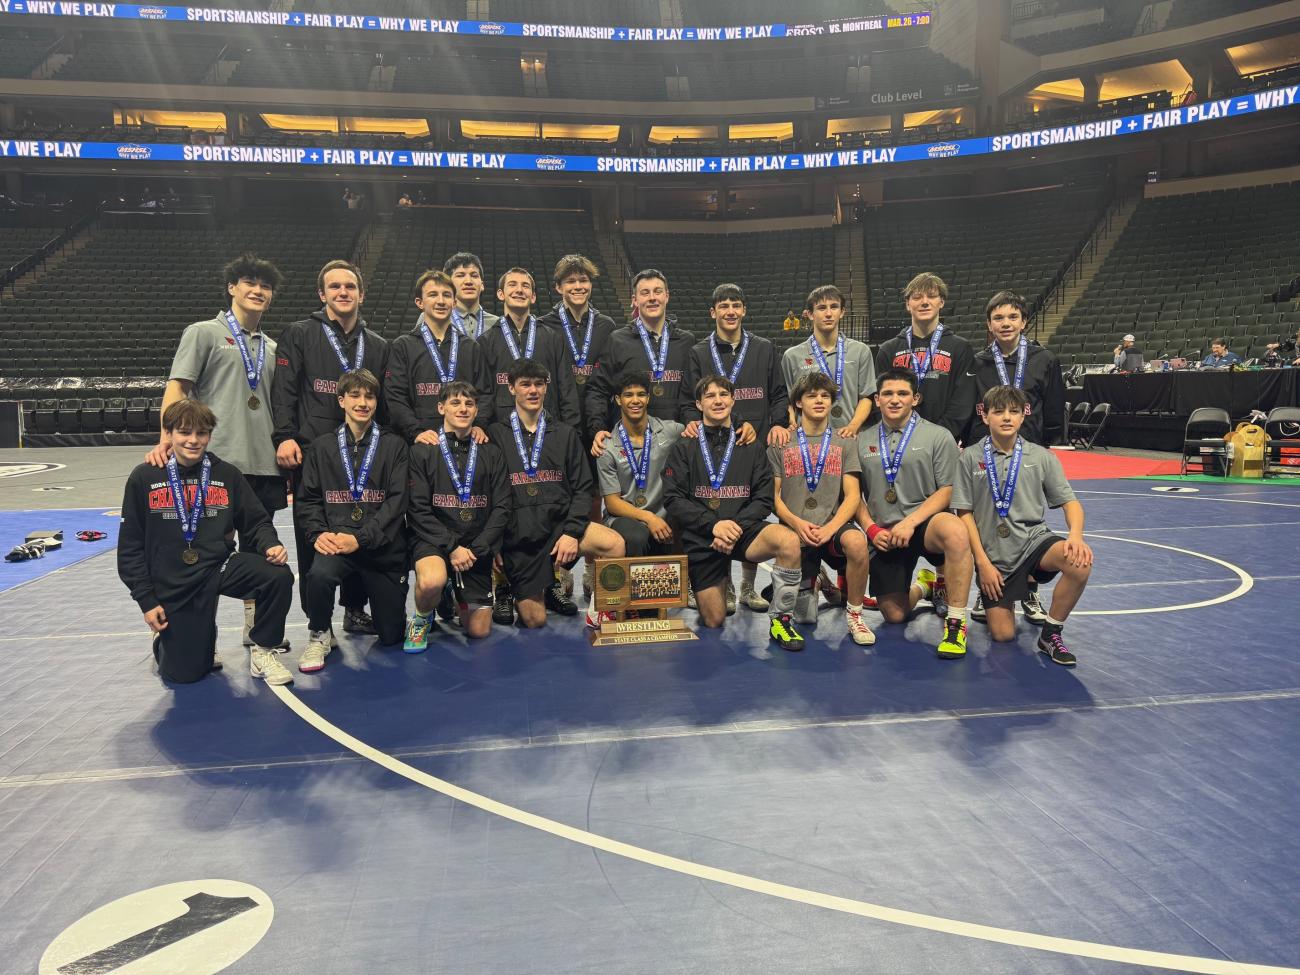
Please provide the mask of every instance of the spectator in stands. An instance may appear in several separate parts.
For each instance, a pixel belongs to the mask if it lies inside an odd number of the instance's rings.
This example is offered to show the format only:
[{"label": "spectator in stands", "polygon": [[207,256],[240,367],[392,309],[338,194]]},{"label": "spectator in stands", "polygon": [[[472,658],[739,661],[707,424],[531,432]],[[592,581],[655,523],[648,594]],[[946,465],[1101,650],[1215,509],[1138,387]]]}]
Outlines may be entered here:
[{"label": "spectator in stands", "polygon": [[445,260],[442,270],[451,277],[456,286],[457,303],[452,314],[453,321],[458,331],[470,338],[477,339],[486,334],[500,320],[498,316],[487,312],[481,306],[481,298],[484,288],[484,266],[477,255],[467,252],[458,252]]},{"label": "spectator in stands", "polygon": [[1132,334],[1126,334],[1122,339],[1121,344],[1113,349],[1114,366],[1117,370],[1123,365],[1125,357],[1131,352],[1137,353],[1141,354],[1141,350],[1136,345],[1136,337]]},{"label": "spectator in stands", "polygon": [[354,211],[360,208],[361,198],[359,194],[353,192],[349,187],[345,187],[342,198],[345,209],[350,211]]},{"label": "spectator in stands", "polygon": [[[222,422],[211,432],[210,450],[240,470],[261,506],[271,515],[287,506],[284,472],[278,467],[273,435],[272,393],[278,345],[260,329],[260,323],[283,279],[275,265],[246,252],[223,267],[227,308],[211,319],[186,326],[172,361],[161,409],[164,416],[171,405],[191,397],[209,405]],[[170,435],[164,423],[157,445],[146,456],[147,463],[163,468],[173,451]],[[245,603],[243,645],[252,646],[251,630],[255,612],[252,600]],[[287,642],[276,649],[288,650]]]},{"label": "spectator in stands", "polygon": [[404,191],[400,197],[396,204],[398,208],[412,208],[415,204],[409,192]]},{"label": "spectator in stands", "polygon": [[[1027,322],[1027,304],[1022,296],[1010,291],[999,291],[986,304],[986,322],[995,341],[975,358],[975,380],[980,401],[977,405],[966,444],[975,443],[989,433],[984,414],[983,395],[996,386],[1011,386],[1024,392],[1026,397],[1025,416],[1020,435],[1029,442],[1048,448],[1062,437],[1065,423],[1065,385],[1060,364],[1054,353],[1027,339],[1024,333]],[[1036,624],[1044,623],[1046,615],[1039,600],[1037,583],[1031,576],[1027,582],[1028,594],[1022,602],[1022,610],[1027,620]],[[979,621],[986,620],[979,592],[970,616]]]},{"label": "spectator in stands", "polygon": [[800,327],[801,322],[800,318],[796,316],[792,309],[788,311],[783,323],[783,331],[798,331]]},{"label": "spectator in stands", "polygon": [[[279,466],[292,471],[292,488],[296,499],[312,443],[324,435],[336,431],[345,418],[337,394],[339,377],[363,368],[379,378],[387,374],[389,355],[388,342],[368,328],[359,314],[366,294],[361,270],[346,260],[332,260],[323,266],[317,277],[318,295],[324,307],[285,329],[280,336],[272,394],[275,423],[273,435]],[[374,634],[373,622],[364,611],[365,601],[364,587],[355,575],[343,582],[340,600],[344,608],[343,630],[350,633]],[[308,540],[298,504],[293,505],[300,596],[304,610],[309,612],[306,580],[315,553]],[[387,423],[386,412],[377,419]]]},{"label": "spectator in stands", "polygon": [[[1084,540],[1084,514],[1054,453],[1018,435],[1026,417],[1027,398],[1023,391],[1002,385],[987,391],[982,401],[989,424],[989,435],[965,451],[959,462],[951,500],[967,531],[993,641],[1009,641],[1015,638],[1014,601],[1027,593],[1029,579],[1047,583],[1059,572],[1063,577],[1054,590],[1050,611],[1046,615],[1037,644],[1038,650],[1060,665],[1073,666],[1077,660],[1062,640],[1062,629],[1089,579],[1094,554]],[[1046,506],[1064,507],[1069,538],[1057,536],[1043,522]]]},{"label": "spectator in stands", "polygon": [[[732,419],[744,444],[756,439],[762,446],[784,446],[790,442],[791,434],[788,424],[787,387],[781,368],[781,361],[771,341],[742,328],[746,312],[745,294],[736,284],[727,283],[716,286],[711,297],[710,314],[715,323],[715,331],[692,348],[688,361],[685,384],[691,389],[705,376],[724,374],[734,386]],[[739,600],[753,611],[762,612],[768,610],[768,602],[755,591],[756,565],[746,561],[742,563],[742,584]],[[684,436],[698,437],[702,416],[695,403],[686,403],[679,418],[686,423]],[[734,587],[729,579],[727,589],[728,606],[737,604]]]},{"label": "spectator in stands", "polygon": [[407,504],[409,471],[407,447],[400,437],[375,423],[381,386],[375,374],[365,368],[353,368],[340,377],[336,386],[336,401],[345,421],[335,430],[331,428],[312,441],[303,464],[301,487],[295,495],[295,513],[300,515],[305,540],[315,554],[304,580],[309,629],[308,642],[299,660],[299,670],[307,674],[321,669],[336,642],[331,628],[335,593],[346,579],[360,575],[374,610],[373,626],[382,645],[395,645],[403,640],[407,589],[408,556],[404,520]]},{"label": "spectator in stands", "polygon": [[1223,338],[1217,338],[1211,341],[1211,352],[1202,361],[1202,366],[1208,368],[1228,368],[1234,365],[1240,365],[1243,361],[1237,354],[1229,350],[1227,340]]},{"label": "spectator in stands", "polygon": [[946,428],[956,441],[964,435],[975,407],[974,352],[966,340],[948,331],[939,318],[949,293],[946,283],[936,274],[924,272],[913,278],[903,289],[903,295],[912,323],[897,336],[883,343],[877,355],[876,370],[878,375],[893,367],[912,370],[920,378],[920,399],[916,410],[923,418]]},{"label": "spectator in stands", "polygon": [[[272,649],[283,643],[285,618],[292,602],[293,576],[271,520],[238,469],[209,451],[211,436],[219,422],[212,410],[196,399],[174,399],[161,417],[171,450],[164,473],[148,462],[135,467],[128,479],[121,508],[121,529],[117,553],[118,573],[142,611],[148,628],[154,633],[153,651],[162,677],[180,683],[195,682],[220,666],[215,659],[217,596],[226,595],[256,602],[249,666],[253,676],[280,686],[293,680]],[[238,531],[241,551],[234,553],[231,537]]]},{"label": "spectator in stands", "polygon": [[[522,358],[508,365],[508,384],[513,402],[489,430],[489,439],[502,447],[512,486],[510,523],[501,555],[509,593],[514,595],[520,623],[527,628],[544,627],[548,608],[570,616],[577,612],[572,600],[560,601],[555,596],[564,594],[556,579],[556,567],[569,567],[580,555],[589,559],[623,557],[624,547],[621,538],[609,528],[589,521],[593,483],[577,430],[545,407],[551,371],[537,360]],[[588,605],[587,624],[595,626],[594,603]],[[497,590],[497,609],[502,607],[502,592]]]},{"label": "spectator in stands", "polygon": [[869,549],[865,534],[855,521],[861,501],[860,479],[861,465],[856,444],[832,437],[831,410],[837,392],[833,380],[820,371],[803,374],[790,392],[790,406],[797,418],[795,441],[769,447],[768,459],[774,474],[774,511],[780,521],[798,536],[802,546],[802,579],[794,611],[795,623],[817,624],[817,582],[823,561],[829,562],[847,574],[846,621],[848,633],[857,645],[872,645],[876,638],[860,615],[867,582]]}]

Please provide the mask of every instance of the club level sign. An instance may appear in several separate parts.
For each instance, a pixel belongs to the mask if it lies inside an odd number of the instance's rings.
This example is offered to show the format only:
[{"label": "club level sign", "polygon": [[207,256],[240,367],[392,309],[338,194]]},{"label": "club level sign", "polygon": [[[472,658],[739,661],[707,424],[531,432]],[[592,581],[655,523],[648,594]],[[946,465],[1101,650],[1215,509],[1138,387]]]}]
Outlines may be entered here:
[{"label": "club level sign", "polygon": [[241,959],[259,943],[272,923],[274,910],[270,896],[256,887],[236,881],[212,879],[177,883],[137,892],[98,908],[63,931],[42,955],[38,975],[111,975],[118,972],[134,975],[214,975]]}]

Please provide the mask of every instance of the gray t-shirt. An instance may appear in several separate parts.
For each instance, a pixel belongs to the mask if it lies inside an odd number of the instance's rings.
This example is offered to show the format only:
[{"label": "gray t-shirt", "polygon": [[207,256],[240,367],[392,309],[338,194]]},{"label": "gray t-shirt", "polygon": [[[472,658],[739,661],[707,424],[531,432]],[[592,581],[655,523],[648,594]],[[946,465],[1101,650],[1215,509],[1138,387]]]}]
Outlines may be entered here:
[{"label": "gray t-shirt", "polygon": [[[965,450],[960,457],[952,502],[953,510],[973,512],[981,543],[990,560],[1004,575],[1017,568],[1035,545],[1052,531],[1044,522],[1046,506],[1056,508],[1076,499],[1058,458],[1050,449],[1025,441],[1016,488],[1006,523],[1012,532],[1005,539],[997,534],[997,526],[1001,521],[996,512],[987,479],[982,439]],[[1000,491],[1005,491],[1005,479],[1012,455],[995,450],[994,455]]]},{"label": "gray t-shirt", "polygon": [[[679,422],[651,417],[648,422],[651,449],[645,494],[647,501],[643,508],[665,519],[664,491],[661,473],[671,447],[681,436],[684,426]],[[635,506],[635,497],[642,492],[635,489],[631,459],[627,458],[617,424],[606,441],[603,453],[597,459],[597,473],[601,497],[615,493]],[[611,524],[613,519],[607,515],[605,525]],[[639,459],[641,450],[635,450]]]},{"label": "gray t-shirt", "polygon": [[[824,525],[833,518],[842,500],[841,490],[843,474],[860,474],[861,468],[855,442],[832,436],[823,473],[814,492],[810,492],[805,477],[805,468],[797,435],[791,437],[789,444],[783,447],[774,445],[768,448],[768,459],[775,477],[781,479],[780,497],[785,504],[796,516],[818,525]],[[820,451],[821,437],[809,437],[809,458],[815,471]],[[806,508],[806,502],[810,496],[818,503],[813,509]]]},{"label": "gray t-shirt", "polygon": [[193,382],[192,397],[209,406],[219,419],[210,443],[211,451],[234,465],[245,475],[276,476],[282,473],[277,466],[275,447],[272,439],[273,421],[270,395],[276,358],[276,343],[260,331],[253,333],[242,330],[252,363],[256,364],[261,343],[266,342],[266,350],[256,394],[260,407],[255,410],[249,408],[250,390],[242,358],[222,312],[212,319],[191,324],[183,332],[169,372],[169,378]]},{"label": "gray t-shirt", "polygon": [[[876,385],[874,360],[867,346],[863,342],[845,337],[845,342],[842,387],[832,410],[832,426],[838,428],[847,425],[852,418],[860,399],[874,394]],[[806,373],[821,371],[816,355],[809,343],[817,343],[814,335],[788,348],[782,357],[782,371],[788,390],[792,390],[798,378]],[[838,352],[834,349],[824,353],[830,378],[835,380]]]},{"label": "gray t-shirt", "polygon": [[[480,305],[478,312],[472,314],[467,312],[458,301],[454,308],[453,321],[459,321],[463,326],[468,337],[477,340],[488,333],[500,321],[500,317],[489,312]],[[482,314],[482,329],[479,328],[479,311]]]},{"label": "gray t-shirt", "polygon": [[[898,501],[890,502],[885,498],[890,485],[885,477],[879,445],[879,423],[874,424],[857,435],[857,449],[862,471],[863,491],[873,522],[889,527],[911,514],[939,489],[954,484],[959,456],[957,444],[946,428],[923,419],[918,416],[918,422],[900,464],[900,469],[894,483]],[[902,429],[888,433],[887,443],[891,458],[902,436]]]}]

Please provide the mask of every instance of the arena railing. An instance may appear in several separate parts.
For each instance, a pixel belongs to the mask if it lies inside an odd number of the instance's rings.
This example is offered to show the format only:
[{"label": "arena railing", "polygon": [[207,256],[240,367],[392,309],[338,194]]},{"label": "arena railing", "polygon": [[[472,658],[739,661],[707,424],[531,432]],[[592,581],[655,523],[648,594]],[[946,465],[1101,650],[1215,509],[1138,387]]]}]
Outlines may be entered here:
[{"label": "arena railing", "polygon": [[47,260],[67,247],[75,236],[97,219],[103,205],[82,216],[67,226],[54,237],[24,259],[10,266],[0,277],[0,296],[7,288],[16,295],[16,282],[35,269],[44,266]]}]

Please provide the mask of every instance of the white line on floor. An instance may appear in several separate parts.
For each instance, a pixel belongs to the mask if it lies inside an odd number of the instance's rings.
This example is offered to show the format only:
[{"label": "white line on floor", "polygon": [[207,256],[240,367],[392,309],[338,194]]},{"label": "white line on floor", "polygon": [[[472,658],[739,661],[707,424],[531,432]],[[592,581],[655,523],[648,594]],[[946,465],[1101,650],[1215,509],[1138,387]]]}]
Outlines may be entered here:
[{"label": "white line on floor", "polygon": [[1121,496],[1151,500],[1199,501],[1229,503],[1249,504],[1290,508],[1300,508],[1300,504],[1292,504],[1277,502],[1246,500],[1242,499],[1200,495],[1143,493],[1094,490],[1075,488],[1076,494]]}]

